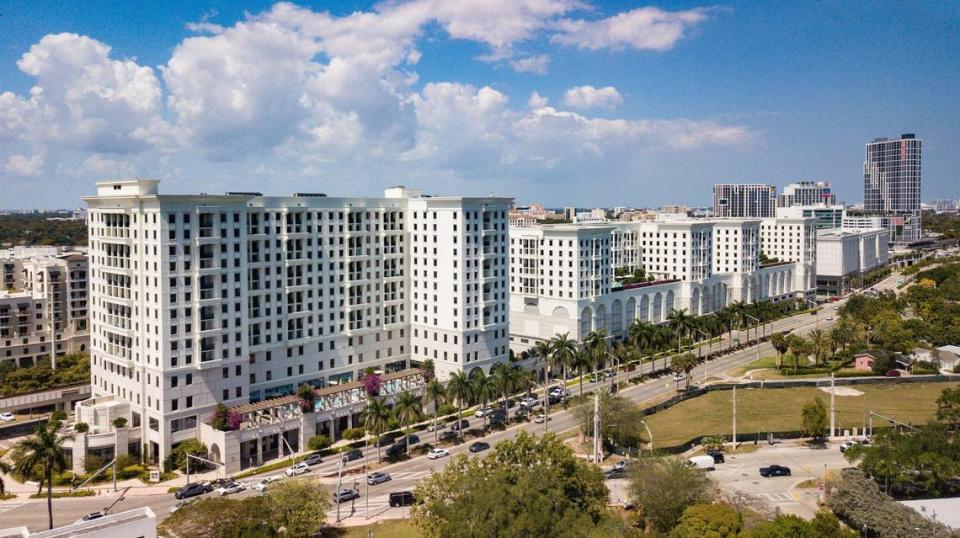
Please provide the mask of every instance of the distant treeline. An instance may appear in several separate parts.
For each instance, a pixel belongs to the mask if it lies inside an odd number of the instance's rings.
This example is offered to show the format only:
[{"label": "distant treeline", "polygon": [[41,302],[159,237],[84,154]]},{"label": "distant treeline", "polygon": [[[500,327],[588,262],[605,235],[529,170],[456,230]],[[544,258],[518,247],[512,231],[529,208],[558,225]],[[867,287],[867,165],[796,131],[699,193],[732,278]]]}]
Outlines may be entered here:
[{"label": "distant treeline", "polygon": [[87,245],[87,230],[85,221],[71,220],[48,220],[51,215],[0,215],[0,245],[69,245]]}]

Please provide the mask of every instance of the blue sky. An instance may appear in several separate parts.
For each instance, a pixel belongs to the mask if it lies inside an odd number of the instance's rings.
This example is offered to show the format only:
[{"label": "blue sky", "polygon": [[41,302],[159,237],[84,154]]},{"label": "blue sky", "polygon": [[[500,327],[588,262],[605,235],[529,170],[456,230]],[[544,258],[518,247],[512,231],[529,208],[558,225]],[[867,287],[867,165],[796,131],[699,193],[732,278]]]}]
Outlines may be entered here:
[{"label": "blue sky", "polygon": [[570,0],[411,0],[404,2],[307,2],[294,5],[265,2],[0,2],[0,190],[0,207],[73,207],[98,179],[126,176],[156,177],[163,192],[213,192],[254,189],[279,194],[305,189],[339,195],[377,194],[386,186],[403,182],[442,194],[499,194],[553,205],[610,205],[708,204],[714,181],[768,182],[780,186],[798,179],[828,180],[847,203],[861,201],[863,144],[875,137],[914,132],[924,140],[924,199],[960,196],[960,41],[960,4],[949,2],[770,2],[690,3],[577,2]]}]

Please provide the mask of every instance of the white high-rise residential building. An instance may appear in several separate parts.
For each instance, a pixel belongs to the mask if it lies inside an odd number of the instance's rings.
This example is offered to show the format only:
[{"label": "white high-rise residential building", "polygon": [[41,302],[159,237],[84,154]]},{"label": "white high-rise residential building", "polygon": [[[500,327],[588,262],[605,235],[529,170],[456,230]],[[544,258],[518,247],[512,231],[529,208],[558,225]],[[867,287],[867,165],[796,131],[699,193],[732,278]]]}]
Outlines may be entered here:
[{"label": "white high-rise residential building", "polygon": [[821,181],[799,181],[787,185],[777,199],[777,207],[805,206],[810,206],[822,204],[831,206],[836,204],[836,195],[832,192],[830,183]]},{"label": "white high-rise residential building", "polygon": [[922,151],[922,140],[908,132],[897,139],[878,138],[866,145],[866,155],[864,165],[864,215],[884,217],[883,225],[890,231],[891,240],[895,242],[909,242],[919,240],[922,234],[921,225]]},{"label": "white high-rise residential building", "polygon": [[[279,198],[250,192],[221,195],[161,195],[155,179],[98,182],[97,195],[85,198],[89,208],[93,398],[88,413],[114,413],[103,402],[121,402],[130,408],[130,447],[146,444],[153,461],[162,460],[175,444],[189,438],[205,438],[229,468],[241,468],[303,445],[302,440],[317,432],[335,437],[363,409],[358,380],[371,368],[388,380],[386,394],[401,386],[414,388],[423,379],[410,368],[431,359],[441,380],[453,372],[483,370],[508,359],[507,218],[510,198],[429,197],[402,187],[388,189],[383,198],[336,198],[307,192]],[[214,432],[205,422],[221,402],[255,423],[267,411],[286,418],[252,438],[249,427],[237,432]],[[293,394],[302,383],[318,387],[326,399],[304,415],[281,396]]]},{"label": "white high-rise residential building", "polygon": [[[614,339],[623,338],[634,319],[655,323],[665,322],[671,309],[686,309],[689,314],[700,315],[717,311],[731,302],[765,300],[778,301],[812,297],[815,287],[815,248],[811,238],[815,229],[814,219],[758,219],[673,219],[660,221],[572,225],[535,225],[510,228],[510,334],[512,350],[520,353],[557,334],[569,333],[570,338],[581,341],[591,331],[603,328]],[[760,265],[760,249],[783,253],[783,261]]]},{"label": "white high-rise residential building", "polygon": [[87,276],[88,268],[87,256],[82,252],[53,247],[16,247],[0,253],[0,361],[22,367],[35,365],[41,359],[51,359],[66,354],[87,351],[89,338]]},{"label": "white high-rise residential building", "polygon": [[776,186],[764,184],[715,184],[714,189],[714,216],[720,218],[766,218],[774,216],[776,205]]}]

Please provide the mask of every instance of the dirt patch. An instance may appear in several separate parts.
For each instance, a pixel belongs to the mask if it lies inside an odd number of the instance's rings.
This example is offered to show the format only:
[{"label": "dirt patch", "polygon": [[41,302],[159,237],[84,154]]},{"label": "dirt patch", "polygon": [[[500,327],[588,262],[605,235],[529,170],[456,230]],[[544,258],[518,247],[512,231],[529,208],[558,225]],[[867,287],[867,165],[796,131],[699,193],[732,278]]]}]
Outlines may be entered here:
[{"label": "dirt patch", "polygon": [[820,387],[820,391],[821,390],[829,394],[833,392],[834,395],[839,396],[862,396],[864,392],[848,387],[841,386],[837,386],[832,389],[829,387]]}]

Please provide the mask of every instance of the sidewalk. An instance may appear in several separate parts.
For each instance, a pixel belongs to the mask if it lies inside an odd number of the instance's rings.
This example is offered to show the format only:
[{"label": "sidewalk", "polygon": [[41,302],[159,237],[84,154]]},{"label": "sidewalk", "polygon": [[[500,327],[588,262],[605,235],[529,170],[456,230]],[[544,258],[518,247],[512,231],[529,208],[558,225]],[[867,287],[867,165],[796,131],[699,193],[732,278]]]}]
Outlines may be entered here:
[{"label": "sidewalk", "polygon": [[[137,478],[117,481],[116,486],[118,492],[126,488],[130,488],[127,492],[126,496],[144,496],[166,494],[169,488],[186,486],[186,475],[179,474],[175,478],[164,482],[153,484],[147,484]],[[11,475],[3,475],[7,493],[12,493],[18,496],[14,499],[7,499],[11,501],[18,501],[27,500],[29,496],[38,492],[37,484],[17,482]],[[94,491],[98,495],[110,495],[114,494],[113,484],[110,480],[87,485],[82,489]],[[190,482],[214,480],[218,478],[216,470],[203,473],[191,473]],[[54,486],[53,493],[71,491],[70,486]],[[46,495],[46,486],[40,493]]]}]

